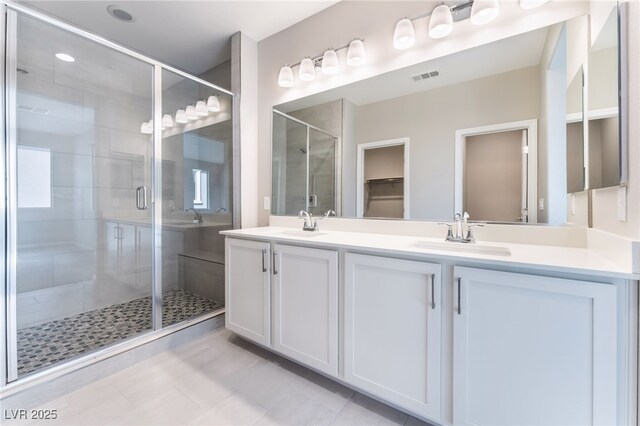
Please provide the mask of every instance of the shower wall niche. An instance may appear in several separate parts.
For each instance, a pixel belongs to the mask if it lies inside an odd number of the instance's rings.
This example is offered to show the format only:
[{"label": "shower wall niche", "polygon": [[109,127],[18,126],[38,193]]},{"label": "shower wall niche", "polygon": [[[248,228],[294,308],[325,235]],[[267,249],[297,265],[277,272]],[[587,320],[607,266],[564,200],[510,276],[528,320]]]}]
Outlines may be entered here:
[{"label": "shower wall niche", "polygon": [[[224,300],[224,246],[219,230],[232,228],[232,165],[233,151],[232,110],[233,96],[226,90],[122,48],[108,46],[79,30],[62,30],[55,21],[33,15],[25,8],[8,6],[6,29],[6,119],[8,134],[5,168],[8,177],[7,234],[7,329],[7,383],[122,341],[221,310]],[[198,112],[182,119],[179,112],[194,111]]]}]

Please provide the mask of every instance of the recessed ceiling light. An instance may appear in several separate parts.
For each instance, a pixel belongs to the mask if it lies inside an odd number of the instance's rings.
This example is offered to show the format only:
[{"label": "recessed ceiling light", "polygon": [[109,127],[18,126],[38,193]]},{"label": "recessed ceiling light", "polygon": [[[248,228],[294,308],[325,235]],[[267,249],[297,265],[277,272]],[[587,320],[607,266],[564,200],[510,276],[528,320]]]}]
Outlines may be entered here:
[{"label": "recessed ceiling light", "polygon": [[64,53],[56,53],[55,55],[57,59],[61,60],[65,62],[74,62],[75,60],[75,58],[68,54]]},{"label": "recessed ceiling light", "polygon": [[122,22],[130,23],[134,21],[134,17],[130,13],[123,9],[119,6],[115,5],[111,5],[107,7],[108,13],[113,17],[118,20]]}]

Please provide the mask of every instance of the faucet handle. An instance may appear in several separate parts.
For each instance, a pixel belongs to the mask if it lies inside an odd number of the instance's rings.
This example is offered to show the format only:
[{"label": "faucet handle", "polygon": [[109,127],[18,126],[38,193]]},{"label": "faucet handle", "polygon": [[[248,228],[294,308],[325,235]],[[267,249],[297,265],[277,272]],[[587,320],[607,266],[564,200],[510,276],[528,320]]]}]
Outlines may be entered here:
[{"label": "faucet handle", "polygon": [[453,233],[452,228],[453,224],[450,223],[440,222],[439,221],[438,225],[443,225],[447,226],[447,233],[446,240],[448,241],[453,239]]},{"label": "faucet handle", "polygon": [[324,218],[328,218],[330,216],[336,216],[336,212],[333,210],[330,209],[326,211],[324,215]]}]

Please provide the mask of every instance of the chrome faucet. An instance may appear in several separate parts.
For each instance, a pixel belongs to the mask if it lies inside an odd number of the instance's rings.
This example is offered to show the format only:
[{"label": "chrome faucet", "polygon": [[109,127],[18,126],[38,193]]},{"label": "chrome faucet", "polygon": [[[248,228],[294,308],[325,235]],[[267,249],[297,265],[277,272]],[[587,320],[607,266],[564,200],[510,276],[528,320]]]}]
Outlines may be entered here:
[{"label": "chrome faucet", "polygon": [[324,215],[324,218],[327,218],[331,216],[336,216],[336,212],[335,211],[330,209],[331,210],[326,211]]},{"label": "chrome faucet", "polygon": [[191,210],[194,212],[194,216],[193,221],[195,223],[203,223],[202,215],[194,208],[188,208],[184,211],[187,212]]},{"label": "chrome faucet", "polygon": [[319,231],[317,219],[312,218],[312,215],[306,211],[305,210],[301,210],[299,214],[299,218],[304,220],[303,225],[302,231],[309,231],[314,232]]},{"label": "chrome faucet", "polygon": [[455,213],[453,223],[439,223],[439,225],[446,225],[448,228],[445,240],[450,242],[467,243],[475,243],[476,241],[472,231],[472,227],[481,227],[485,225],[481,223],[475,224],[469,224],[468,220],[470,216],[466,211],[462,215],[459,213]]}]

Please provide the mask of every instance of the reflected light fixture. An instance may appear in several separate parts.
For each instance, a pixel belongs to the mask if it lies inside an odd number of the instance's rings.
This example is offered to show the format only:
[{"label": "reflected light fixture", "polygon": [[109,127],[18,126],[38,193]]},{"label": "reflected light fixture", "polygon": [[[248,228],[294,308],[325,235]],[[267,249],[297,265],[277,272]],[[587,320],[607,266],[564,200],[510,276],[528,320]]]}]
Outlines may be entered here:
[{"label": "reflected light fixture", "polygon": [[412,46],[415,42],[415,33],[414,29],[413,24],[410,19],[404,18],[397,22],[394,32],[393,40],[394,40],[393,44],[396,49],[406,49]]},{"label": "reflected light fixture", "polygon": [[441,4],[433,10],[429,23],[428,33],[431,38],[438,39],[445,37],[451,33],[453,29],[453,17],[450,8],[444,4]]},{"label": "reflected light fixture", "polygon": [[293,87],[294,82],[294,78],[292,68],[288,65],[284,65],[280,70],[278,79],[278,83],[280,87],[288,88]]},{"label": "reflected light fixture", "polygon": [[75,62],[75,58],[68,54],[64,53],[56,53],[55,55],[57,59],[62,60],[60,61],[68,62],[70,63]]},{"label": "reflected light fixture", "polygon": [[339,70],[338,55],[334,49],[327,49],[324,53],[322,60],[322,73],[330,75],[337,74]]},{"label": "reflected light fixture", "polygon": [[163,118],[162,119],[162,126],[168,128],[172,128],[174,124],[172,117],[170,114],[164,114]]},{"label": "reflected light fixture", "polygon": [[491,21],[497,17],[499,12],[499,0],[474,0],[471,10],[470,20],[473,24],[478,25],[482,25],[487,23]]},{"label": "reflected light fixture", "polygon": [[146,134],[151,134],[152,132],[152,127],[150,127],[148,122],[143,122],[140,129],[141,133]]},{"label": "reflected light fixture", "polygon": [[550,0],[520,0],[520,7],[523,9],[531,9],[536,8],[545,4]]},{"label": "reflected light fixture", "polygon": [[309,57],[305,57],[302,61],[299,68],[299,76],[300,80],[305,81],[311,81],[315,79],[315,66],[313,60]]},{"label": "reflected light fixture", "polygon": [[182,124],[186,124],[188,121],[187,119],[185,110],[181,109],[180,109],[176,112],[176,116],[175,121],[178,123]]},{"label": "reflected light fixture", "polygon": [[198,119],[198,115],[194,106],[192,105],[190,105],[186,107],[186,117],[188,121],[193,121]]},{"label": "reflected light fixture", "polygon": [[349,45],[347,52],[347,56],[346,61],[349,66],[355,67],[360,66],[364,64],[366,59],[366,54],[364,42],[363,40],[358,38],[353,40]]},{"label": "reflected light fixture", "polygon": [[195,108],[196,114],[201,117],[207,116],[208,114],[207,104],[204,101],[200,100],[201,101],[197,101]]},{"label": "reflected light fixture", "polygon": [[208,97],[207,102],[207,109],[212,112],[218,112],[222,109],[221,108],[219,100],[217,96],[212,95]]}]

